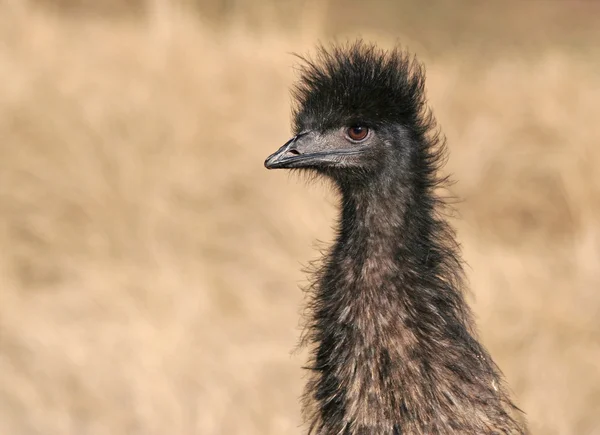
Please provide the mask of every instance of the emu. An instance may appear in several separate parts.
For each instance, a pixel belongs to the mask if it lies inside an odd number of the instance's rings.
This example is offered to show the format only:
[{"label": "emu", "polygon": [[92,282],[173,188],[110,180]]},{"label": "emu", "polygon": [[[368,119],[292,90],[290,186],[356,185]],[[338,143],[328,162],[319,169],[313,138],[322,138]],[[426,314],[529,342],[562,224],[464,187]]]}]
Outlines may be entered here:
[{"label": "emu", "polygon": [[401,48],[386,51],[360,41],[320,49],[316,58],[303,58],[299,83],[294,87],[293,137],[264,162],[267,169],[288,168],[305,170],[332,180],[341,197],[336,239],[314,276],[309,306],[311,312],[304,338],[311,347],[310,379],[303,399],[309,433],[323,435],[526,434],[527,428],[519,409],[513,404],[504,385],[502,374],[482,345],[478,342],[472,315],[463,295],[463,269],[454,232],[444,218],[444,201],[436,191],[448,181],[438,174],[446,155],[445,146],[425,101],[424,66]]}]

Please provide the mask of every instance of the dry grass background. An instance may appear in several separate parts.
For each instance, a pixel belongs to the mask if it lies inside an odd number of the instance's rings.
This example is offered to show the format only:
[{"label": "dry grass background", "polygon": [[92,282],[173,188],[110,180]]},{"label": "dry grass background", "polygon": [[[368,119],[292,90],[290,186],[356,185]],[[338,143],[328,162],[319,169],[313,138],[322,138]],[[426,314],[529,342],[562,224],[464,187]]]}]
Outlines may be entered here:
[{"label": "dry grass background", "polygon": [[287,139],[289,132],[289,86],[294,79],[292,51],[307,53],[316,42],[359,35],[388,47],[398,39],[418,53],[427,64],[430,101],[450,144],[451,156],[447,169],[459,182],[454,186],[460,218],[455,221],[469,267],[471,294],[483,340],[501,366],[535,434],[600,435],[600,174],[600,120],[599,5],[593,2],[400,2],[265,2],[89,2],[71,0],[35,2],[3,0],[0,9],[0,434],[301,434],[298,398],[302,391],[304,353],[292,353],[300,331],[302,265],[315,257],[314,240],[330,241],[335,199],[327,187],[308,184],[284,173],[263,170],[263,158]]}]

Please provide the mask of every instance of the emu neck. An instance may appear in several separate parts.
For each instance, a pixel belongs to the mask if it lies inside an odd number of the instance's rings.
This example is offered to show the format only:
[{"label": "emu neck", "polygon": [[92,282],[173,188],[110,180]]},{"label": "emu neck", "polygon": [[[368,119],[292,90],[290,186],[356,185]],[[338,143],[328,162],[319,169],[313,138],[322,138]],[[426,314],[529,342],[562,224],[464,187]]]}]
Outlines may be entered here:
[{"label": "emu neck", "polygon": [[417,207],[409,189],[398,182],[387,181],[376,185],[370,185],[357,191],[351,190],[343,190],[340,223],[340,233],[335,245],[335,252],[352,260],[353,266],[363,265],[369,261],[380,260],[393,263],[385,263],[380,265],[373,270],[374,274],[367,274],[371,279],[376,272],[383,273],[391,271],[386,266],[398,267],[395,257],[395,253],[400,250],[406,249],[413,239],[414,233],[420,232],[408,211],[412,207]]},{"label": "emu neck", "polygon": [[[342,188],[342,200],[339,233],[326,269],[336,272],[340,278],[336,285],[327,285],[330,291],[353,294],[357,303],[364,303],[363,296],[368,298],[369,307],[376,308],[378,302],[395,302],[394,307],[384,307],[374,321],[378,319],[392,308],[395,315],[412,303],[411,298],[421,299],[425,296],[410,290],[423,282],[412,282],[419,275],[424,277],[436,267],[430,260],[441,248],[435,244],[435,226],[441,224],[434,218],[432,206],[434,202],[425,189],[418,191],[411,181],[397,175],[397,178],[383,177],[379,182],[352,189]],[[391,297],[389,301],[380,299],[382,295]],[[372,299],[368,296],[378,296]]]},{"label": "emu neck", "polygon": [[512,421],[502,408],[503,393],[498,388],[500,378],[489,356],[473,337],[471,318],[460,291],[461,272],[453,240],[447,226],[434,215],[435,200],[425,184],[392,178],[357,190],[342,188],[341,216],[338,237],[319,276],[313,301],[314,315],[310,333],[316,347],[314,355],[314,377],[308,391],[316,406],[312,430],[319,434],[380,434],[513,433],[488,431],[492,424],[510,425]]}]

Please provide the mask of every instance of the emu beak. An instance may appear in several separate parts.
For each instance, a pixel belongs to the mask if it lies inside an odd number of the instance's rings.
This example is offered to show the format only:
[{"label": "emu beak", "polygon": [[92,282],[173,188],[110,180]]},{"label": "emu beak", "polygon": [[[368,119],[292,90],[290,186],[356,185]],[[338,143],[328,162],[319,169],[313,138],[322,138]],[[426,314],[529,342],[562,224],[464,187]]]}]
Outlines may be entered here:
[{"label": "emu beak", "polygon": [[292,168],[310,168],[334,166],[341,164],[347,156],[356,155],[361,153],[366,149],[363,147],[344,147],[345,143],[341,146],[332,139],[313,131],[309,131],[297,135],[284,144],[281,148],[267,158],[264,164],[267,169]]},{"label": "emu beak", "polygon": [[300,138],[306,135],[306,133],[302,133],[295,136],[288,141],[275,152],[266,159],[264,164],[267,169],[288,168],[303,166],[297,164],[305,159],[305,154],[300,150],[306,147],[301,146],[303,141],[299,141]]}]

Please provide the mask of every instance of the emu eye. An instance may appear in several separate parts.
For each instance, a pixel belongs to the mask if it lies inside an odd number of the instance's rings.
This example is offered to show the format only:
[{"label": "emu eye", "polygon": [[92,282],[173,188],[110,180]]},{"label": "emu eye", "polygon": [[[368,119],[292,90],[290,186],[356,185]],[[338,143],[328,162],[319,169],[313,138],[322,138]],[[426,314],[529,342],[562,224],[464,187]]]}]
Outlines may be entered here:
[{"label": "emu eye", "polygon": [[348,138],[349,138],[353,141],[358,142],[363,141],[367,136],[370,130],[366,127],[360,126],[355,126],[353,127],[348,128],[347,133],[346,131]]}]

